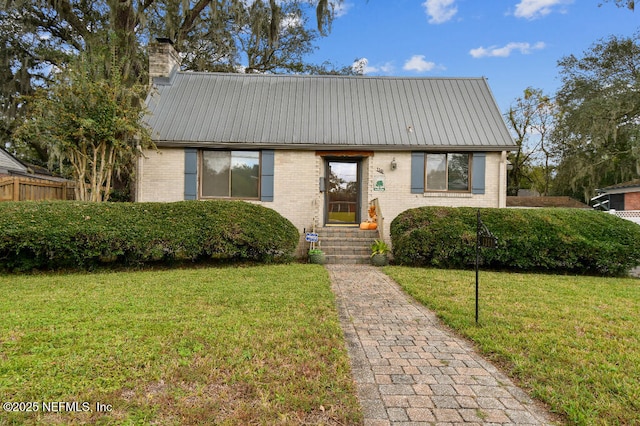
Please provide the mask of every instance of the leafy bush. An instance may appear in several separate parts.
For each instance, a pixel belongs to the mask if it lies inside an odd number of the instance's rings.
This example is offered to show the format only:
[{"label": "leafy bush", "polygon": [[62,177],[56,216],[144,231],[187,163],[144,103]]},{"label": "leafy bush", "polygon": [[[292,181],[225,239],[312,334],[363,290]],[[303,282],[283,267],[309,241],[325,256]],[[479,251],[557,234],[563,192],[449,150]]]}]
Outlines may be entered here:
[{"label": "leafy bush", "polygon": [[[482,220],[488,228],[498,239],[498,249],[481,249],[484,265],[489,268],[605,275],[613,276],[626,274],[632,268],[640,264],[640,226],[610,214],[591,210],[565,209],[481,209]],[[405,211],[394,219],[390,228],[395,260],[399,263],[420,266],[432,266],[448,268],[466,268],[475,262],[477,208],[422,207]]]},{"label": "leafy bush", "polygon": [[135,264],[189,260],[218,259],[228,261],[282,261],[290,259],[299,239],[299,233],[293,224],[272,209],[240,201],[185,201],[173,203],[113,203],[43,202],[0,203],[0,270],[19,271],[34,269],[78,268],[89,269],[104,263]]}]

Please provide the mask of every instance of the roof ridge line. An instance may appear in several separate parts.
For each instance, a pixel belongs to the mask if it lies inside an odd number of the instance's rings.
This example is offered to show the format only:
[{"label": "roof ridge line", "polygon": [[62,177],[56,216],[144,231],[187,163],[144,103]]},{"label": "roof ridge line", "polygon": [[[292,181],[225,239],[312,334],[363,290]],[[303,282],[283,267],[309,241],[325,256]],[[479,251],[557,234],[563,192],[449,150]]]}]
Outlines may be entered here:
[{"label": "roof ridge line", "polygon": [[242,73],[221,72],[199,71],[186,71],[180,70],[176,74],[187,75],[231,76],[245,78],[249,77],[272,78],[284,77],[289,78],[328,78],[351,79],[387,79],[410,80],[486,80],[485,76],[470,76],[466,77],[460,76],[395,76],[347,75],[310,74],[279,74],[257,73],[248,74]]}]

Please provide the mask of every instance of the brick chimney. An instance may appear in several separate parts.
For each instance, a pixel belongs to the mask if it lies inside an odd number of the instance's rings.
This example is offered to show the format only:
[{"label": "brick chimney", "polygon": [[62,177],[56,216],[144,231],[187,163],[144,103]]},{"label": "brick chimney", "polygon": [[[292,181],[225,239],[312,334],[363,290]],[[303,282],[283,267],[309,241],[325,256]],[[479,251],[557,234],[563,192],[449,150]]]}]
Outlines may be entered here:
[{"label": "brick chimney", "polygon": [[149,84],[152,85],[154,77],[169,77],[174,69],[174,68],[179,69],[181,60],[178,53],[173,46],[173,42],[167,38],[157,38],[156,42],[149,44]]}]

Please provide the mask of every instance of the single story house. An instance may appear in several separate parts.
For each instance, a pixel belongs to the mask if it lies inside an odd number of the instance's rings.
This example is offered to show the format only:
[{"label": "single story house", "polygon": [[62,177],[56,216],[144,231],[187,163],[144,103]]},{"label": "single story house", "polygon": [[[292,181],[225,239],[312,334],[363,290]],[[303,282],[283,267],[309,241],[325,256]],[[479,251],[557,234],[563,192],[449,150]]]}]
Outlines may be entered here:
[{"label": "single story house", "polygon": [[58,200],[65,200],[74,198],[73,190],[74,186],[73,182],[63,178],[55,177],[50,174],[43,168],[34,166],[28,166],[24,164],[4,149],[0,147],[0,201],[17,201]]},{"label": "single story house", "polygon": [[8,176],[17,173],[28,173],[28,167],[21,162],[4,149],[0,147],[0,176]]},{"label": "single story house", "polygon": [[640,179],[636,179],[630,181],[610,186],[596,190],[597,195],[591,200],[594,208],[607,211],[620,217],[634,222],[640,225]]},{"label": "single story house", "polygon": [[610,186],[596,190],[597,196],[592,199],[594,203],[594,208],[605,210],[628,211],[629,210],[640,211],[640,178],[630,181]]},{"label": "single story house", "polygon": [[[158,150],[146,150],[137,163],[136,200],[140,202],[221,199],[242,199],[272,208],[290,220],[300,231],[334,225],[355,226],[368,219],[368,208],[375,198],[387,225],[403,211],[414,207],[435,205],[444,206],[506,207],[507,153],[516,149],[486,80],[482,78],[409,78],[387,77],[234,74],[179,71],[178,56],[168,40],[160,40],[150,47],[150,71],[153,87],[147,100],[149,113],[146,118]],[[385,240],[389,237],[387,226],[384,231]]]}]

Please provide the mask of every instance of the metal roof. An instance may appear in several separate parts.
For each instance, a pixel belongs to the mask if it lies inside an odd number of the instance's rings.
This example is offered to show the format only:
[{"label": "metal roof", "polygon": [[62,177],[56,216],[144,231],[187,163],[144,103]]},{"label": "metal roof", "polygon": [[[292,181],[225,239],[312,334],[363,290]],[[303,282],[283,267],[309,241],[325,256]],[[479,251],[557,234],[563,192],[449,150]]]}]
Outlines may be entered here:
[{"label": "metal roof", "polygon": [[640,187],[640,179],[635,179],[633,180],[598,189],[595,190],[599,194],[610,194],[630,192],[636,192]]},{"label": "metal roof", "polygon": [[435,149],[494,150],[515,149],[514,144],[485,78],[417,78],[240,74],[176,72],[168,78],[154,78],[155,87],[146,101],[150,113],[145,119],[152,129],[152,137],[158,145],[190,146],[281,147],[336,149]]}]

